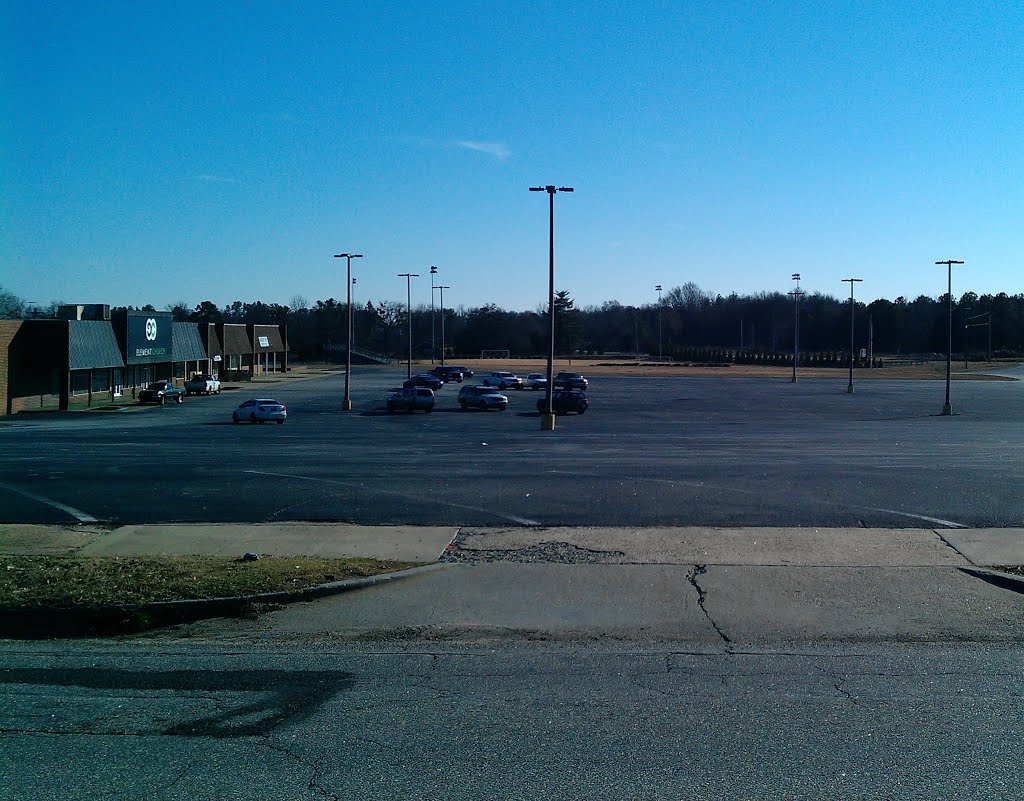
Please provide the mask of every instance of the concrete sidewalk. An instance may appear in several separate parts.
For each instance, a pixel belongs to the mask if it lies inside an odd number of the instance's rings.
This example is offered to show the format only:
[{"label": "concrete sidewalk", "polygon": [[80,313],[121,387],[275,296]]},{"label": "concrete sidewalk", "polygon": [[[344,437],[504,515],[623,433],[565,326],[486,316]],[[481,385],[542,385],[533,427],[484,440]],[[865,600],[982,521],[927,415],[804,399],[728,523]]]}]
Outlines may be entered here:
[{"label": "concrete sidewalk", "polygon": [[129,525],[111,529],[95,526],[0,525],[0,554],[74,554],[82,556],[240,555],[248,551],[276,555],[347,556],[429,562],[441,557],[458,562],[540,562],[635,565],[701,565],[840,567],[952,567],[1024,565],[1024,529],[719,528],[585,528],[507,528],[380,526],[303,523],[267,523],[259,524],[191,524]]},{"label": "concrete sidewalk", "polygon": [[129,525],[111,529],[85,525],[68,527],[0,524],[0,554],[64,554],[82,556],[168,556],[203,555],[240,556],[250,551],[262,554],[286,556],[357,557],[419,562],[435,562],[459,530],[455,527],[367,526],[301,523],[278,523],[274,524],[191,524]]}]

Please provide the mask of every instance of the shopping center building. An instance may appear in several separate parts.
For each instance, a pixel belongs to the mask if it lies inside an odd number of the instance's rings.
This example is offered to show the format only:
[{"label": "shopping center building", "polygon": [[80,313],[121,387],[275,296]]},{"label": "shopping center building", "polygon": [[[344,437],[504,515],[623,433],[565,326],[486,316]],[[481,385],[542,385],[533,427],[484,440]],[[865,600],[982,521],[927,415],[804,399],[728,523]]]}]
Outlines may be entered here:
[{"label": "shopping center building", "polygon": [[179,385],[194,373],[211,373],[226,381],[245,381],[258,374],[288,370],[287,326],[175,322],[170,312],[112,309],[104,304],[60,306],[56,319],[0,320],[0,414],[13,414],[24,410],[53,408],[62,410],[99,404],[126,403],[134,400],[139,389],[154,381],[172,380]]}]

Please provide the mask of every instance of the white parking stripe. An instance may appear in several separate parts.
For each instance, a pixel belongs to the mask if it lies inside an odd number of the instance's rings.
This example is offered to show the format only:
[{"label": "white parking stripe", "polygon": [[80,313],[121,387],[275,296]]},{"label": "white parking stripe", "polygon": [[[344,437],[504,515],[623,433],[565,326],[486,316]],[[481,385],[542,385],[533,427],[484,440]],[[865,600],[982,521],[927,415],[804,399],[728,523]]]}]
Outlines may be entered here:
[{"label": "white parking stripe", "polygon": [[[538,521],[498,512],[491,509],[449,502],[431,498],[433,502],[440,503],[446,506],[480,512],[523,525],[532,526],[541,525]],[[266,476],[325,483],[357,488],[360,486],[354,482],[350,482],[314,477],[253,470],[246,470],[245,473]],[[403,493],[391,490],[378,490],[378,492],[383,492],[405,498],[410,497]]]},{"label": "white parking stripe", "polygon": [[66,513],[83,523],[94,523],[99,522],[96,518],[82,511],[61,503],[34,493],[2,482],[0,482],[0,487],[19,494],[43,504],[48,505]]},{"label": "white parking stripe", "polygon": [[942,525],[951,528],[968,528],[968,526],[951,521],[941,519],[927,516],[893,510],[870,507],[862,507],[870,510],[907,517],[913,518]]}]

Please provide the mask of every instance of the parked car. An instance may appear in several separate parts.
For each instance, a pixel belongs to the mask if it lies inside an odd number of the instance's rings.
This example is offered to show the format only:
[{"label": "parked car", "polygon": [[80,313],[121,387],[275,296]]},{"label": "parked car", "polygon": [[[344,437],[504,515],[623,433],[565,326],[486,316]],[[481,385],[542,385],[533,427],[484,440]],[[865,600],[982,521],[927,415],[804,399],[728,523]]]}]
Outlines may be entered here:
[{"label": "parked car", "polygon": [[282,425],[287,418],[287,407],[275,399],[249,399],[238,406],[232,413],[232,423],[237,424],[242,420],[247,420],[252,423],[261,423],[270,420]]},{"label": "parked car", "polygon": [[210,374],[195,374],[184,385],[185,390],[187,395],[194,395],[203,394],[207,395],[220,393],[220,381]]},{"label": "parked car", "polygon": [[508,388],[520,390],[523,388],[523,384],[522,379],[513,373],[505,371],[495,371],[484,377],[483,382],[484,386],[493,386],[498,388],[503,391]]},{"label": "parked car", "polygon": [[461,365],[455,365],[451,368],[457,370],[462,374],[463,378],[470,378],[474,376],[474,371],[465,366]]},{"label": "parked car", "polygon": [[554,377],[553,384],[553,388],[574,389],[587,390],[589,381],[579,373],[569,372],[560,372]]},{"label": "parked car", "polygon": [[424,387],[434,390],[440,390],[443,386],[444,382],[435,376],[428,373],[423,373],[412,376],[403,383],[403,388]]},{"label": "parked car", "polygon": [[[587,409],[589,404],[585,393],[580,390],[567,390],[559,389],[552,392],[552,408],[555,414],[564,414],[568,412],[575,412],[582,415]],[[546,414],[546,398],[540,398],[537,402],[537,411]]]},{"label": "parked car", "polygon": [[459,390],[458,401],[460,406],[464,411],[470,408],[485,410],[493,408],[504,411],[508,406],[508,398],[492,386],[465,385]]},{"label": "parked car", "polygon": [[523,389],[538,390],[538,389],[542,390],[547,387],[547,376],[543,373],[529,373],[523,380]]},{"label": "parked car", "polygon": [[433,390],[425,387],[414,386],[395,390],[387,399],[387,408],[389,412],[405,411],[412,412],[419,409],[427,413],[432,412],[435,404],[435,396]]},{"label": "parked car", "polygon": [[160,381],[151,383],[139,393],[138,399],[140,406],[151,403],[162,405],[171,400],[179,404],[183,402],[183,399],[186,393],[185,389],[175,387],[172,381]]},{"label": "parked car", "polygon": [[429,371],[431,375],[445,382],[450,382],[454,381],[461,384],[463,380],[463,373],[457,367],[447,366],[436,366]]}]

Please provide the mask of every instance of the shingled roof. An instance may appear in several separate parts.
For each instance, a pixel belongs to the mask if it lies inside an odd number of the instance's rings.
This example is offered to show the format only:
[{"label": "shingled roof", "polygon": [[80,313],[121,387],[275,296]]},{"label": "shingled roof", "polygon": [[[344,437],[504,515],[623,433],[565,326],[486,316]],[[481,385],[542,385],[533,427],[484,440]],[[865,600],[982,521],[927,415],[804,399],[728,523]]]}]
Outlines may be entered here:
[{"label": "shingled roof", "polygon": [[110,321],[79,321],[68,321],[69,331],[69,370],[88,369],[99,369],[124,366],[124,359]]},{"label": "shingled roof", "polygon": [[208,358],[207,354],[198,330],[198,324],[186,322],[174,322],[172,329],[172,361],[179,362],[204,360]]}]

